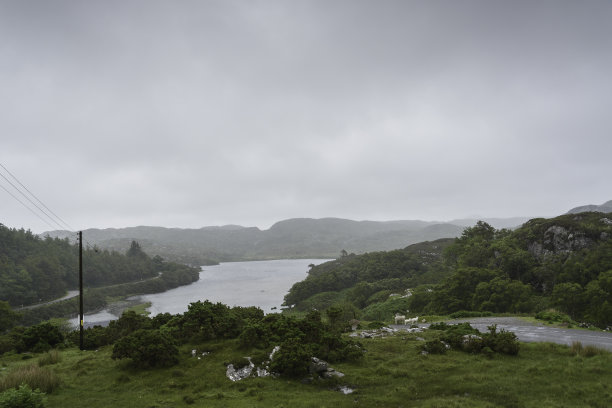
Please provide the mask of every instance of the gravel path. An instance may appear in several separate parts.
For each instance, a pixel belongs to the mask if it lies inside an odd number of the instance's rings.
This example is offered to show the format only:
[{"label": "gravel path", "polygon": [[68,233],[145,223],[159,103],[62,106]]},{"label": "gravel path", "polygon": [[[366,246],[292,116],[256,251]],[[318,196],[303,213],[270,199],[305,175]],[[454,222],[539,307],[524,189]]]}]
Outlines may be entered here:
[{"label": "gravel path", "polygon": [[[592,345],[612,351],[612,332],[605,332],[552,327],[541,323],[531,322],[515,317],[480,317],[478,318],[471,318],[450,320],[446,323],[457,323],[468,322],[474,327],[482,332],[486,332],[489,325],[497,324],[498,329],[503,329],[514,332],[520,341],[527,342],[550,342],[569,345],[573,342],[578,341],[585,345]],[[393,325],[392,328],[401,329],[407,326]],[[419,324],[420,328],[425,325]]]}]

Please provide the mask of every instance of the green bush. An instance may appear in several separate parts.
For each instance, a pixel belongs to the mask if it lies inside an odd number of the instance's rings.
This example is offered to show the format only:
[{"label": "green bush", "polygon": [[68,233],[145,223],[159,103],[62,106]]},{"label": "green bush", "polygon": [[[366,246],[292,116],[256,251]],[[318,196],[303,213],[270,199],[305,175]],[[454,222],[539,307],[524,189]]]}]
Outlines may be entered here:
[{"label": "green bush", "polygon": [[432,323],[429,327],[430,330],[439,330],[443,331],[447,330],[450,325],[449,325],[444,322],[440,322],[436,323]]},{"label": "green bush", "polygon": [[428,353],[433,354],[442,354],[446,353],[447,349],[447,345],[442,342],[441,340],[435,339],[434,340],[430,340],[423,344],[422,349]]},{"label": "green bush", "polygon": [[270,364],[270,368],[273,372],[292,377],[297,377],[307,375],[311,359],[312,353],[310,349],[298,338],[290,338],[282,343],[279,350],[275,353],[273,359]]},{"label": "green bush", "polygon": [[458,349],[463,349],[463,344],[464,336],[469,335],[475,334],[477,335],[481,333],[478,330],[474,328],[468,323],[463,323],[459,324],[453,325],[448,325],[441,336],[441,340],[447,343],[453,348]]},{"label": "green bush", "polygon": [[374,321],[369,323],[368,323],[366,327],[368,329],[379,329],[386,326],[387,325],[383,322],[379,321]]},{"label": "green bush", "polygon": [[572,319],[566,314],[564,314],[553,309],[547,309],[549,310],[542,311],[536,314],[535,317],[537,319],[542,320],[550,322],[572,323]]},{"label": "green bush", "polygon": [[25,329],[19,341],[16,342],[16,348],[18,352],[30,351],[39,352],[47,351],[51,348],[63,342],[64,341],[64,337],[59,328],[49,323],[43,323],[29,327]]},{"label": "green bush", "polygon": [[44,393],[40,392],[40,390],[33,390],[27,385],[20,385],[18,389],[12,388],[1,393],[0,394],[0,408],[44,408]]},{"label": "green bush", "polygon": [[483,335],[483,342],[484,346],[491,348],[493,351],[504,354],[513,355],[517,355],[520,348],[520,344],[517,339],[516,335],[512,332],[501,329],[498,333],[496,324],[491,326],[488,326],[489,332]]},{"label": "green bush", "polygon": [[482,351],[484,344],[482,337],[474,334],[470,334],[472,335],[467,335],[463,336],[462,343],[462,349],[467,352],[476,354]]},{"label": "green bush", "polygon": [[130,358],[136,366],[143,368],[154,367],[167,367],[172,366],[178,363],[178,349],[174,341],[168,336],[157,330],[152,330],[140,329],[129,335],[118,340],[113,347],[112,359]]}]

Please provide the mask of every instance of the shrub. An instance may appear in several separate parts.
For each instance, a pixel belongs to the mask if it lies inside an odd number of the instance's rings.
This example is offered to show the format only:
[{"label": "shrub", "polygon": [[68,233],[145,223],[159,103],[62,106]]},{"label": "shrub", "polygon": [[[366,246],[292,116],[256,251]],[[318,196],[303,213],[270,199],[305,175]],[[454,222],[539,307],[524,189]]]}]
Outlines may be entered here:
[{"label": "shrub", "polygon": [[438,323],[432,323],[429,327],[430,330],[439,330],[444,331],[450,326],[444,322],[440,322]]},{"label": "shrub", "polygon": [[60,386],[60,379],[51,371],[45,368],[41,368],[35,365],[31,365],[27,366],[22,366],[17,368],[4,377],[0,379],[0,390],[5,390],[11,388],[16,388],[25,383],[33,389],[39,389],[46,393],[52,392],[55,389]]},{"label": "shrub", "polygon": [[273,359],[270,364],[270,369],[274,372],[282,374],[291,377],[297,377],[308,374],[309,366],[312,354],[310,350],[297,338],[290,338],[282,343],[279,350],[275,353]]},{"label": "shrub", "polygon": [[471,334],[463,336],[462,341],[462,349],[469,353],[475,353],[473,354],[479,353],[483,349],[484,343],[483,339],[479,336],[474,334]]},{"label": "shrub", "polygon": [[512,332],[502,329],[497,333],[497,325],[491,325],[493,326],[488,326],[489,332],[483,335],[483,342],[484,346],[491,348],[493,351],[504,354],[513,355],[517,355],[520,348],[520,344],[517,339],[516,335]]},{"label": "shrub", "polygon": [[44,393],[40,392],[40,390],[33,390],[27,385],[20,385],[18,389],[12,388],[5,391],[0,394],[0,408],[44,408]]},{"label": "shrub", "polygon": [[143,368],[152,367],[167,367],[172,366],[178,363],[178,348],[171,338],[157,330],[150,330],[140,329],[116,342],[113,348],[112,359],[130,358],[136,366]]},{"label": "shrub", "polygon": [[444,332],[441,337],[441,340],[449,344],[452,348],[459,349],[463,348],[464,336],[469,335],[475,334],[477,335],[481,333],[478,330],[474,328],[468,323],[460,323],[462,324],[450,325],[446,325]]},{"label": "shrub", "polygon": [[64,341],[64,337],[60,330],[55,326],[49,323],[42,323],[37,325],[29,327],[25,329],[20,339],[16,344],[16,348],[18,352],[31,351],[39,352],[46,351]]},{"label": "shrub", "polygon": [[375,321],[368,323],[366,327],[368,328],[366,329],[379,329],[387,325],[383,322],[378,321]]},{"label": "shrub", "polygon": [[11,336],[7,335],[0,335],[0,355],[1,355],[14,349],[15,347],[15,343]]},{"label": "shrub", "polygon": [[536,319],[543,320],[549,322],[572,323],[572,319],[566,314],[564,314],[553,309],[549,309],[544,311],[538,312],[535,316]]},{"label": "shrub", "polygon": [[434,340],[430,340],[425,343],[422,347],[423,350],[429,353],[434,354],[442,354],[446,353],[447,349],[447,345],[442,342],[441,340],[436,339]]}]

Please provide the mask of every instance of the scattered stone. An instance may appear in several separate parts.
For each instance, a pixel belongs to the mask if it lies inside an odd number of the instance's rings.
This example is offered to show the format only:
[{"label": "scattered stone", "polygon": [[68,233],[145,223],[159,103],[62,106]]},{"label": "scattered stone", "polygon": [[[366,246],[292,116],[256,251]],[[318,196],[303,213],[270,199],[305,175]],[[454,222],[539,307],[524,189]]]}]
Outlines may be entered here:
[{"label": "scattered stone", "polygon": [[250,357],[246,357],[250,364],[246,366],[239,369],[234,368],[233,364],[230,364],[227,366],[226,375],[230,380],[234,382],[242,380],[251,376],[252,372],[255,367],[252,362]]},{"label": "scattered stone", "polygon": [[280,346],[275,346],[272,351],[270,355],[269,356],[269,360],[272,361],[273,361],[274,354],[278,352],[280,350]]},{"label": "scattered stone", "polygon": [[421,337],[416,337],[416,339],[414,340],[421,341],[425,341],[425,339]]},{"label": "scattered stone", "polygon": [[423,350],[419,353],[422,355],[428,355],[429,353],[427,351]]},{"label": "scattered stone", "polygon": [[323,360],[319,359],[316,357],[312,357],[311,362],[309,368],[309,374],[316,375],[323,378],[329,379],[334,377],[339,378],[344,377],[343,373],[337,371],[331,367],[329,367],[329,364]]},{"label": "scattered stone", "polygon": [[347,386],[340,386],[336,389],[346,395],[353,393],[355,390]]},{"label": "scattered stone", "polygon": [[311,362],[309,366],[309,372],[312,374],[320,374],[327,371],[329,367],[328,363],[316,357],[312,357]]},{"label": "scattered stone", "polygon": [[257,367],[256,370],[257,376],[260,377],[267,377],[271,375],[269,371],[265,368],[263,368]]}]

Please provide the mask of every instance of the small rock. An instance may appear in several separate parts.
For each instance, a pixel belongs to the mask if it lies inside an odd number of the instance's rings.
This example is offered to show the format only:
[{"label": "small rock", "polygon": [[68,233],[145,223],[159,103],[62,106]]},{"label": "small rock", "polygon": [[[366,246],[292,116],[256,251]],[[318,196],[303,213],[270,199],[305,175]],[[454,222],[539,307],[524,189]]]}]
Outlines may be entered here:
[{"label": "small rock", "polygon": [[311,357],[311,362],[309,366],[309,372],[312,374],[319,374],[328,371],[329,367],[328,363],[315,357]]},{"label": "small rock", "polygon": [[355,390],[347,386],[341,386],[336,389],[346,395],[353,393]]}]

